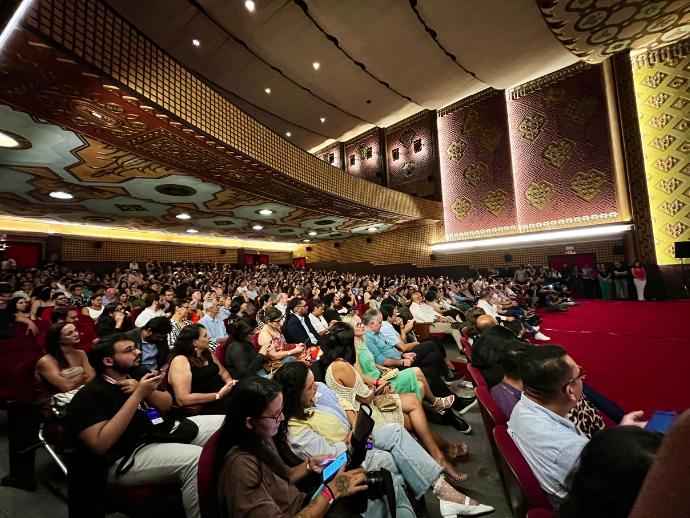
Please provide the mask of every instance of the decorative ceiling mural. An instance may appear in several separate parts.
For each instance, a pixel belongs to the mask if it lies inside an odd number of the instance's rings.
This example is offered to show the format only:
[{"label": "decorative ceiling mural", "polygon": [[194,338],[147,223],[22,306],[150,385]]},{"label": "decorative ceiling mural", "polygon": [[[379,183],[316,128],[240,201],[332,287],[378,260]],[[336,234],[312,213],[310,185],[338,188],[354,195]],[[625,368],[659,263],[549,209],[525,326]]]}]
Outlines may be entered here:
[{"label": "decorative ceiling mural", "polygon": [[[361,220],[338,217],[281,204],[189,175],[91,138],[32,117],[5,105],[0,105],[0,130],[22,136],[32,146],[18,149],[0,148],[0,213],[13,216],[47,218],[65,222],[98,224],[179,233],[191,228],[216,236],[288,241],[329,239],[360,232],[364,224]],[[69,192],[74,199],[66,200],[54,199],[48,194],[55,191]],[[175,216],[184,213],[192,217],[187,222]],[[259,231],[252,229],[256,224],[264,227]],[[391,226],[380,224],[379,229],[384,230]],[[272,211],[264,215],[260,211]]]}]

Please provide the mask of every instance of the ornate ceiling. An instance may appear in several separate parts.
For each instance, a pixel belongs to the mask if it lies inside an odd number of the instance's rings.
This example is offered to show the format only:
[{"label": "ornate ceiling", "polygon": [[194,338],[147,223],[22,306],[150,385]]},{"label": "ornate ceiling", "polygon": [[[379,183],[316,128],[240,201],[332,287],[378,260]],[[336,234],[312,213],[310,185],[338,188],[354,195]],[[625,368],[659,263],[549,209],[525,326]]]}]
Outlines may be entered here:
[{"label": "ornate ceiling", "polygon": [[[423,110],[440,108],[487,88],[507,89],[582,60],[599,63],[615,52],[668,44],[690,34],[690,4],[685,0],[374,0],[255,0],[256,10],[250,14],[240,0],[104,0],[179,61],[217,85],[231,101],[281,136],[290,131],[290,140],[302,148],[315,151],[331,139],[345,141],[375,126],[386,127]],[[196,48],[191,42],[195,37],[201,44]],[[318,71],[311,64],[320,63]]]}]

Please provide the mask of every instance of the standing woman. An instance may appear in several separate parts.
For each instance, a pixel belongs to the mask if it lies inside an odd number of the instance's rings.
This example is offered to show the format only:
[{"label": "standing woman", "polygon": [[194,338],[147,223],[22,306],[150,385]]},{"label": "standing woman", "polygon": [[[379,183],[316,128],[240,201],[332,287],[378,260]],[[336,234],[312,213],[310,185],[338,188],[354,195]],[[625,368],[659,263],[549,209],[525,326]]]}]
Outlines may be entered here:
[{"label": "standing woman", "polygon": [[604,263],[597,264],[598,281],[601,294],[603,300],[610,300],[611,298],[612,273],[608,269]]},{"label": "standing woman", "polygon": [[633,277],[633,281],[637,292],[638,301],[645,301],[644,292],[647,280],[646,277],[646,271],[639,261],[634,261],[631,271]]}]

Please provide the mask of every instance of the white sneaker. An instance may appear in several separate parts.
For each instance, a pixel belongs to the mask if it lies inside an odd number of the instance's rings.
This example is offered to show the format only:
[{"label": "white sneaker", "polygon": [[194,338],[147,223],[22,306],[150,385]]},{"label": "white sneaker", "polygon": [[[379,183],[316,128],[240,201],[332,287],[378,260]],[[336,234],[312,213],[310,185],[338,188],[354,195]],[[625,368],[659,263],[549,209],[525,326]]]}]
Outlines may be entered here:
[{"label": "white sneaker", "polygon": [[469,505],[470,500],[469,496],[467,496],[464,504],[460,504],[443,500],[440,500],[440,513],[442,517],[465,516],[474,516],[486,513],[493,512],[494,508],[488,505],[480,504],[473,506]]},{"label": "white sneaker", "polygon": [[551,338],[547,336],[540,332],[537,332],[534,336],[534,337],[536,340],[545,341],[549,341],[550,339]]},{"label": "white sneaker", "polygon": [[533,331],[536,333],[538,333],[540,330],[540,326],[532,326]]}]

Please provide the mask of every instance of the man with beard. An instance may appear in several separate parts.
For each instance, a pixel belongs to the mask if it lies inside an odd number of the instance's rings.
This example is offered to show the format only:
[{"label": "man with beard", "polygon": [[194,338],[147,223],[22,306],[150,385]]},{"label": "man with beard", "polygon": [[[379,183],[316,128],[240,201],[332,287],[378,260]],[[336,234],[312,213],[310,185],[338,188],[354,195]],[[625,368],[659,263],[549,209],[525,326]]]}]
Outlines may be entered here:
[{"label": "man with beard", "polygon": [[91,453],[105,458],[108,464],[106,481],[110,485],[133,486],[168,483],[174,480],[180,485],[185,512],[188,518],[200,518],[197,484],[198,461],[204,444],[222,424],[224,415],[195,416],[180,424],[164,414],[173,405],[170,393],[157,389],[164,375],[155,371],[144,374],[138,381],[129,375],[138,367],[141,353],[134,343],[123,334],[116,334],[105,338],[94,347],[89,356],[97,376],[75,395],[67,410],[68,428]]}]

